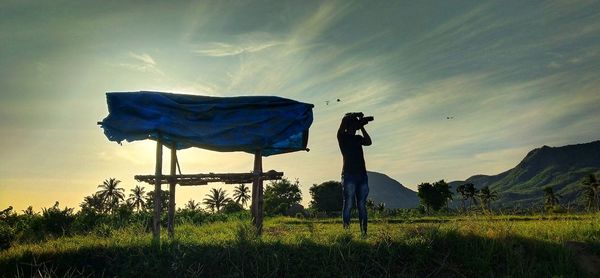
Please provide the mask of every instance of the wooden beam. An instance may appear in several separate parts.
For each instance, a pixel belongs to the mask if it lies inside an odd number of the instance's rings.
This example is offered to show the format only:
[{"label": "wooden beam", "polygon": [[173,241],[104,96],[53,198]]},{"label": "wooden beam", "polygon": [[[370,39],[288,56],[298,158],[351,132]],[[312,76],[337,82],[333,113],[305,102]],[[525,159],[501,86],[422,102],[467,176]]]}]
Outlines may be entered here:
[{"label": "wooden beam", "polygon": [[253,223],[255,226],[257,234],[262,234],[263,216],[263,197],[262,164],[262,156],[260,151],[255,152],[254,167],[253,175],[254,173],[253,190],[252,194],[253,198],[252,208],[253,212]]},{"label": "wooden beam", "polygon": [[[170,238],[174,238],[174,226],[175,208],[175,204],[176,180],[171,178],[169,190],[170,194],[169,198],[168,219],[168,234]],[[170,174],[172,176],[176,175],[176,166],[177,160],[175,143],[171,148]]]},{"label": "wooden beam", "polygon": [[155,182],[155,186],[153,199],[154,203],[153,220],[153,230],[152,228],[153,236],[153,242],[160,243],[160,226],[161,204],[161,181],[160,183],[162,172],[162,145],[161,141],[157,138],[156,158],[155,175],[157,178]]},{"label": "wooden beam", "polygon": [[[205,185],[209,183],[218,182],[229,184],[254,183],[254,176],[253,172],[247,172],[245,173],[219,173],[197,174],[173,175],[161,175],[161,184],[169,184],[174,180],[177,185],[188,186]],[[265,172],[263,172],[261,176],[263,181],[268,180],[280,180],[285,173],[272,170]],[[155,175],[136,175],[134,177],[137,181],[151,184],[155,184],[156,180]]]}]

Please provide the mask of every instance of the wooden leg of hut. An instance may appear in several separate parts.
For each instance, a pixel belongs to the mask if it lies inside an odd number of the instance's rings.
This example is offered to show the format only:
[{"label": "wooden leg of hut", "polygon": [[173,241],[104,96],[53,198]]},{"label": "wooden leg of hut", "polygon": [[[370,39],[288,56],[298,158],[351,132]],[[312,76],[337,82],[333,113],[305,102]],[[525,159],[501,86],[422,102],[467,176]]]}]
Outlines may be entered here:
[{"label": "wooden leg of hut", "polygon": [[[170,194],[169,198],[168,219],[168,234],[170,238],[174,238],[174,228],[175,206],[175,202],[176,182],[174,178],[170,182],[170,186],[169,190]],[[174,144],[171,148],[171,155],[170,174],[172,177],[176,175],[176,148]]]},{"label": "wooden leg of hut", "polygon": [[261,177],[262,173],[262,156],[259,150],[258,152],[255,153],[254,168],[253,194],[252,192],[253,199],[252,202],[253,220],[253,224],[255,225],[257,233],[260,235],[262,233],[263,215],[263,182]]},{"label": "wooden leg of hut", "polygon": [[156,159],[155,178],[155,186],[153,200],[154,204],[153,225],[153,241],[156,243],[160,243],[160,225],[161,203],[161,195],[162,165],[162,143],[157,139]]}]

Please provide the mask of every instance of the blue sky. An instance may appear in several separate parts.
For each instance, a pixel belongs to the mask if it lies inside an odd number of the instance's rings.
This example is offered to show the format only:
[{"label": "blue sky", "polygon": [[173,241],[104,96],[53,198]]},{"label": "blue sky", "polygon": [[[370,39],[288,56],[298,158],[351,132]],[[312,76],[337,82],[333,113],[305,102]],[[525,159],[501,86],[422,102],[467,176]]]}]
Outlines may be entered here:
[{"label": "blue sky", "polygon": [[[162,2],[116,1],[1,1],[0,6],[0,142],[2,149],[0,164],[0,207],[12,205],[21,210],[31,203],[35,209],[51,206],[56,199],[65,205],[75,206],[106,178],[117,177],[128,190],[136,185],[132,175],[154,172],[154,144],[146,141],[119,145],[107,140],[96,123],[107,115],[104,92],[151,90],[218,96],[275,95],[315,104],[309,151],[265,158],[263,168],[284,171],[290,179],[299,179],[307,203],[310,184],[339,179],[341,160],[334,133],[344,112],[362,111],[376,118],[368,127],[375,143],[365,150],[368,169],[385,173],[411,188],[424,181],[464,179],[474,174],[496,174],[515,166],[532,148],[587,142],[600,139],[600,3],[596,1],[183,1]],[[200,150],[186,150],[179,153],[183,173],[250,171],[253,156],[242,153],[218,153]],[[178,205],[192,198],[199,201],[212,185],[178,190]]]}]

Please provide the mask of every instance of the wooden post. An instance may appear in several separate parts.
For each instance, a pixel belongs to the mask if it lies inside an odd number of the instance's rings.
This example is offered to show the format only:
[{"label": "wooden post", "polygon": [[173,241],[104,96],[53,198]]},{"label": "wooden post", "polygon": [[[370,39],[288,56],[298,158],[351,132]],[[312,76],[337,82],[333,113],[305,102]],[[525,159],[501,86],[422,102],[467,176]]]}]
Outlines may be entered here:
[{"label": "wooden post", "polygon": [[257,234],[262,234],[263,214],[263,191],[262,170],[262,156],[260,150],[255,153],[254,165],[254,169],[253,173],[254,175],[252,195],[252,215],[253,223],[256,228]]},{"label": "wooden post", "polygon": [[[170,194],[169,198],[168,219],[168,234],[170,238],[174,238],[174,228],[175,206],[175,200],[176,182],[175,178],[170,181],[170,186],[169,190]],[[170,174],[172,177],[176,175],[176,165],[177,161],[176,152],[176,143],[171,148]]]},{"label": "wooden post", "polygon": [[162,163],[162,144],[159,138],[158,140],[157,138],[156,159],[155,178],[154,201],[153,228],[152,233],[153,231],[153,243],[160,243],[160,227],[161,205],[161,197]]}]

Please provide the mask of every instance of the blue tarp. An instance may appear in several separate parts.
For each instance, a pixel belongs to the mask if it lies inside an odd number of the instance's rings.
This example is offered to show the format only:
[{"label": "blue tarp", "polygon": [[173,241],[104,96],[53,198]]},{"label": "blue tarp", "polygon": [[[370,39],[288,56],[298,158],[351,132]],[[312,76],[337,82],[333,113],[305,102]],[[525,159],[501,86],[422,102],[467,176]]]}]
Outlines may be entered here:
[{"label": "blue tarp", "polygon": [[222,152],[239,151],[254,153],[258,150],[265,156],[290,152],[306,149],[309,129],[313,119],[312,114],[313,105],[279,97],[266,96],[215,97],[141,91],[143,92],[110,92],[106,94],[109,114],[100,124],[109,140],[118,142],[150,139],[155,140],[159,138],[167,147],[176,144],[177,149],[195,147]]}]

